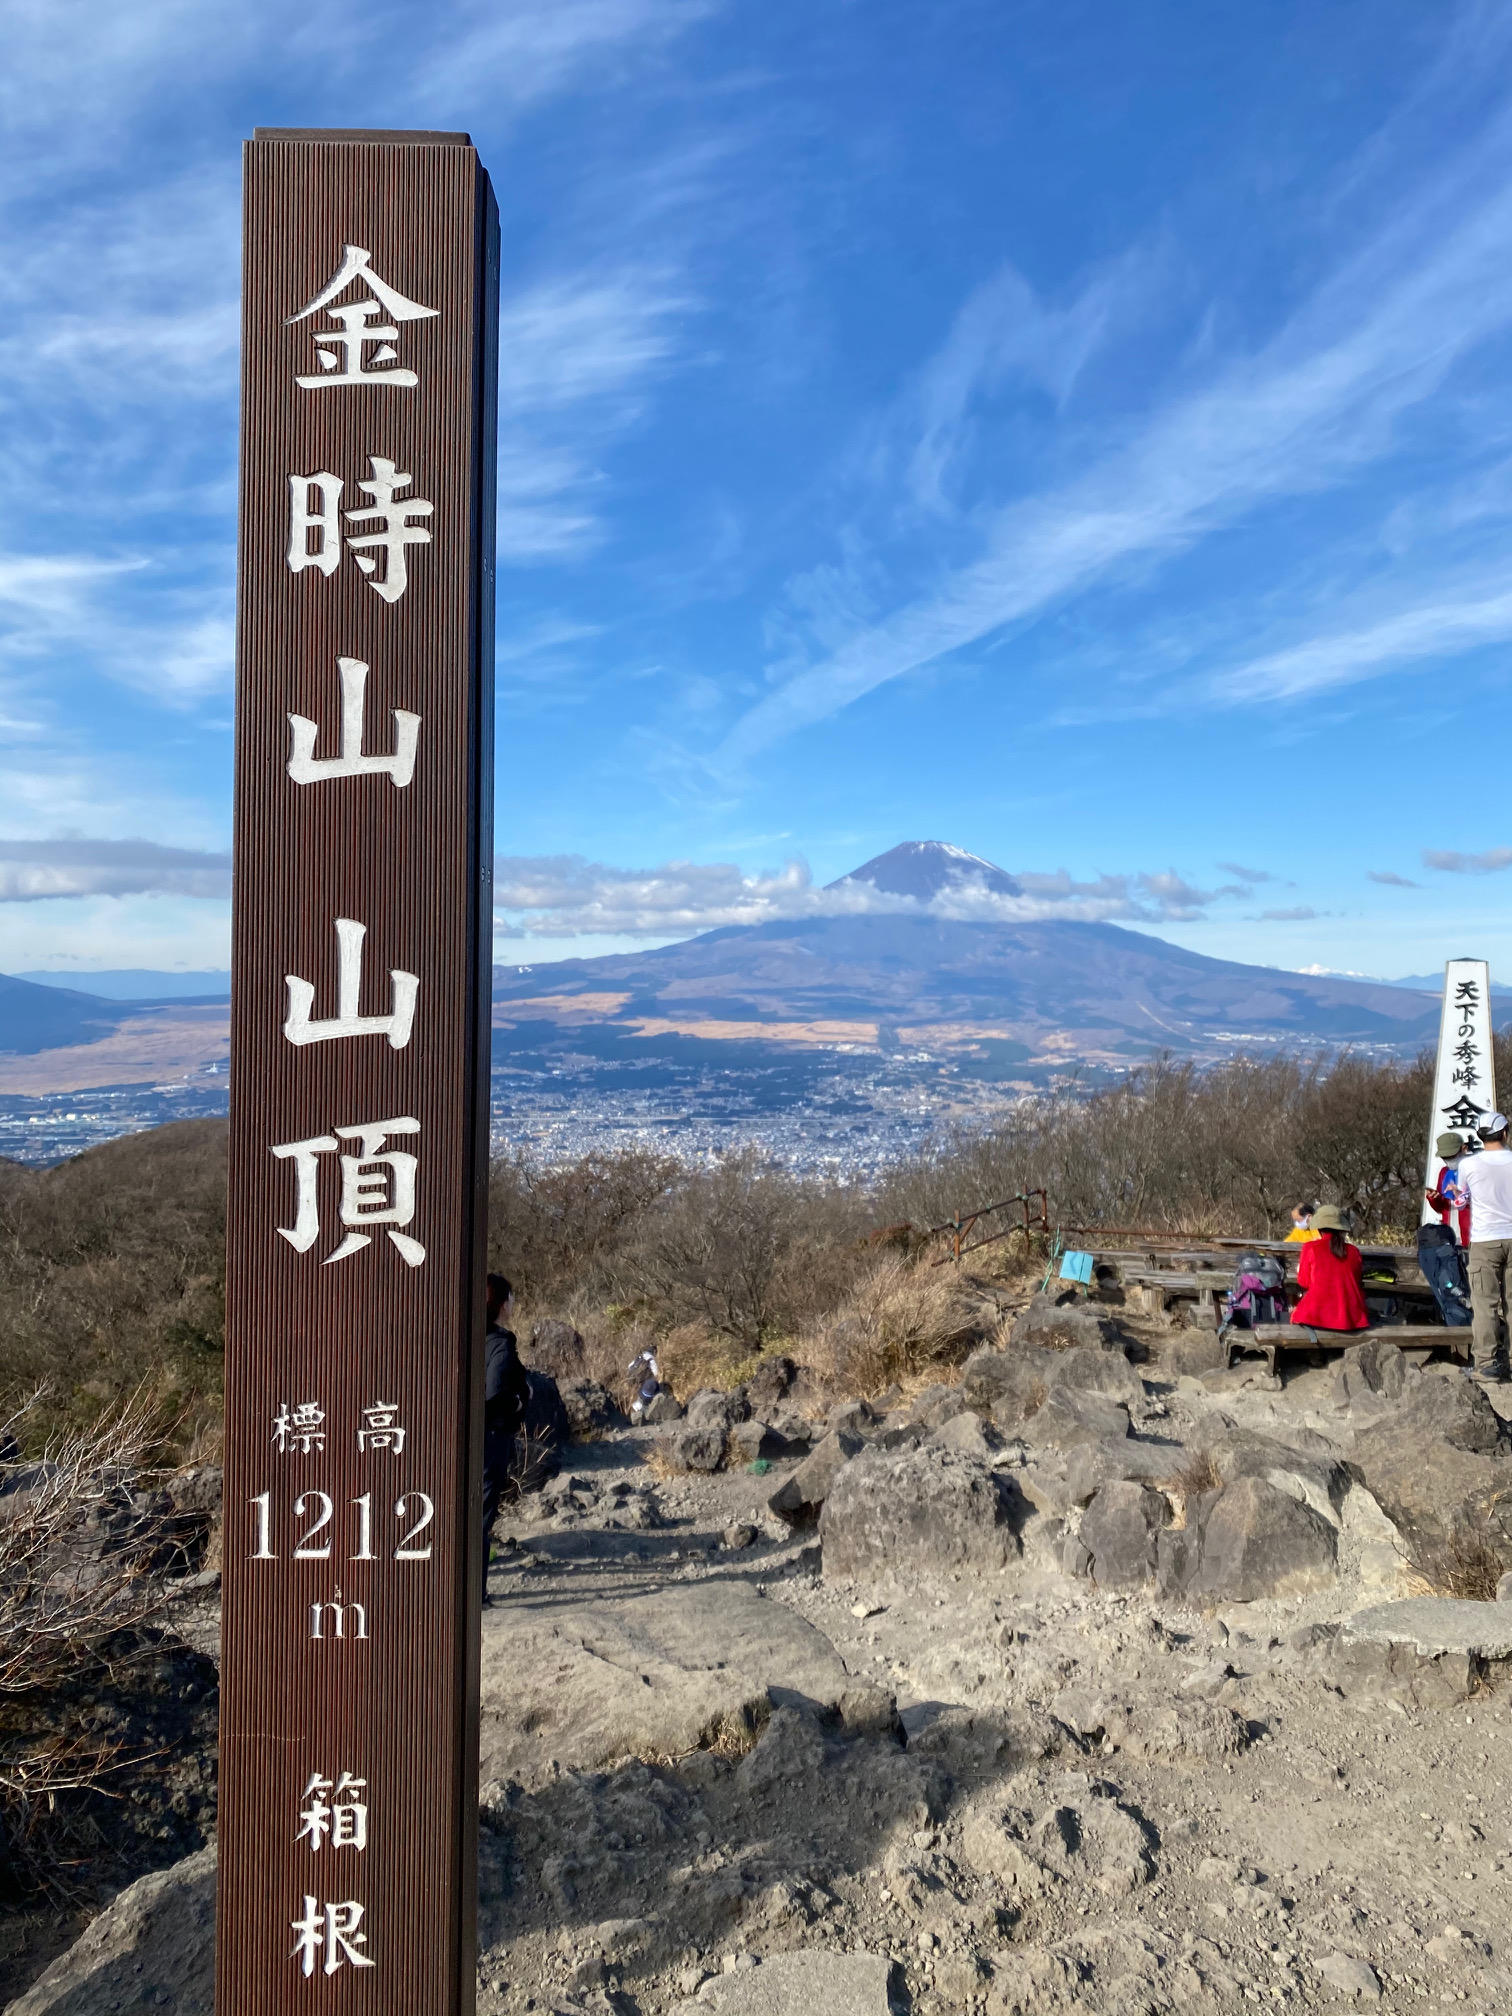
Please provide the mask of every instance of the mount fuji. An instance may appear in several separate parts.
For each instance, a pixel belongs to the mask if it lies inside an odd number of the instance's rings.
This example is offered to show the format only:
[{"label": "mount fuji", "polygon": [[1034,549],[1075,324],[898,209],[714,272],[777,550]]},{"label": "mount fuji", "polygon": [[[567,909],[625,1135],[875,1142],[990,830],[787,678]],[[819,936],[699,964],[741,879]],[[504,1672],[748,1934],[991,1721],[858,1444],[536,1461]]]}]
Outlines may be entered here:
[{"label": "mount fuji", "polygon": [[550,1054],[700,1058],[706,1065],[838,1050],[877,1057],[928,1053],[974,1076],[1032,1085],[1075,1065],[1121,1069],[1161,1051],[1209,1061],[1240,1051],[1311,1050],[1349,1045],[1409,1055],[1436,1035],[1435,998],[1385,983],[1291,972],[1206,957],[1150,934],[1105,923],[995,920],[981,918],[981,898],[1021,896],[1016,878],[983,858],[940,841],[904,841],[827,886],[838,898],[872,891],[882,901],[784,921],[720,928],[656,950],[494,971],[494,1062]]}]

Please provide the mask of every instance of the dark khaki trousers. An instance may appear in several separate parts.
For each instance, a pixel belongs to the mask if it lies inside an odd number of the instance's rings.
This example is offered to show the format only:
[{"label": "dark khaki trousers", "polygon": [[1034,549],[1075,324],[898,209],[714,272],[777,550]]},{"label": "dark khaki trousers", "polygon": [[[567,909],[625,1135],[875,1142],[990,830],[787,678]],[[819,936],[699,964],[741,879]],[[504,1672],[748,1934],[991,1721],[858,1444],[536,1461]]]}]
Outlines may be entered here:
[{"label": "dark khaki trousers", "polygon": [[1467,1254],[1472,1308],[1472,1344],[1476,1367],[1506,1366],[1508,1361],[1508,1326],[1509,1290],[1512,1286],[1512,1240],[1471,1241]]}]

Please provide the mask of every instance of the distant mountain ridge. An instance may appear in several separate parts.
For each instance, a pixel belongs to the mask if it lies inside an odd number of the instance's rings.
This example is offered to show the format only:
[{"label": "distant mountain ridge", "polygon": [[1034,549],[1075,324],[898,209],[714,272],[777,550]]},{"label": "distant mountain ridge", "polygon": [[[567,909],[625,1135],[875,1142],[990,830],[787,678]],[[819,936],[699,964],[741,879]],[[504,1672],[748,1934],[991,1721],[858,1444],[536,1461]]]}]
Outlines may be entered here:
[{"label": "distant mountain ridge", "polygon": [[1083,1062],[1117,1069],[1163,1049],[1206,1060],[1250,1049],[1368,1046],[1403,1053],[1432,1040],[1438,1015],[1433,998],[1390,984],[1330,975],[1306,975],[1207,957],[1151,935],[1100,923],[963,921],[930,909],[966,888],[1021,894],[1014,878],[981,857],[941,842],[905,842],[828,885],[832,890],[863,883],[901,900],[897,910],[728,927],[656,950],[495,971],[495,1053],[583,1049],[595,1056],[653,1051],[670,1044],[766,1046],[776,1050],[825,1046],[883,1054],[903,1048],[946,1056],[981,1075],[1030,1078]]},{"label": "distant mountain ridge", "polygon": [[86,992],[93,997],[113,1001],[156,1001],[186,999],[210,1000],[230,999],[230,972],[223,969],[204,969],[196,971],[172,971],[157,969],[107,969],[67,972],[48,969],[25,969],[10,977],[52,988]]},{"label": "distant mountain ridge", "polygon": [[[896,905],[716,930],[650,951],[494,969],[494,1073],[560,1080],[564,1100],[593,1073],[652,1085],[673,1069],[734,1086],[741,1072],[795,1100],[815,1072],[794,1062],[845,1055],[850,1071],[886,1071],[888,1058],[930,1059],[979,1080],[1026,1086],[1082,1066],[1118,1071],[1163,1050],[1205,1061],[1245,1051],[1313,1050],[1353,1045],[1404,1056],[1436,1038],[1438,992],[1332,974],[1303,974],[1212,958],[1146,933],[1104,923],[967,921],[947,913],[962,890],[1018,895],[1021,885],[992,863],[944,842],[902,842],[829,886],[869,888]],[[0,1094],[160,1081],[223,1068],[227,1018],[223,1000],[105,999],[81,990],[0,977]]]}]

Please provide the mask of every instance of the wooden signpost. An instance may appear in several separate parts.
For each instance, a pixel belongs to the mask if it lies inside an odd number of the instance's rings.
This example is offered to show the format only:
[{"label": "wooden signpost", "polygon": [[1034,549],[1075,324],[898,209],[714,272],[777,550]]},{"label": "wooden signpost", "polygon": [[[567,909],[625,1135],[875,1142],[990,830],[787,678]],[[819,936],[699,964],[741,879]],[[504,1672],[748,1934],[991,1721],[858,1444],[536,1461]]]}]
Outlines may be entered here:
[{"label": "wooden signpost", "polygon": [[217,2016],[456,2016],[473,2005],[481,1400],[490,904],[497,216],[488,180],[465,134],[259,131],[246,150],[223,1628],[217,1955]]},{"label": "wooden signpost", "polygon": [[[1444,1159],[1437,1151],[1436,1140],[1446,1132],[1459,1133],[1469,1153],[1480,1150],[1476,1127],[1496,1106],[1489,965],[1484,961],[1465,958],[1446,961],[1442,1018],[1435,1070],[1433,1104],[1429,1120],[1424,1192],[1433,1190]],[[1438,1222],[1438,1211],[1425,1202],[1422,1211],[1422,1223]]]}]

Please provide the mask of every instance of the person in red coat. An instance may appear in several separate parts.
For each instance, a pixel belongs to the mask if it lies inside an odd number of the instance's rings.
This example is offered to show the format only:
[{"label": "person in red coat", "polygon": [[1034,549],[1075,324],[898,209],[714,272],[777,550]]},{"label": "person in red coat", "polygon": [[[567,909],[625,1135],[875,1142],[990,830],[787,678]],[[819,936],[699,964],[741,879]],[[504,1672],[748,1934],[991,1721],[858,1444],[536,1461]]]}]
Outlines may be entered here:
[{"label": "person in red coat", "polygon": [[1348,1241],[1338,1209],[1324,1205],[1313,1215],[1312,1226],[1320,1236],[1303,1246],[1299,1258],[1297,1280],[1304,1293],[1291,1314],[1291,1323],[1337,1331],[1356,1331],[1370,1327],[1362,1286],[1362,1256],[1359,1248]]}]

